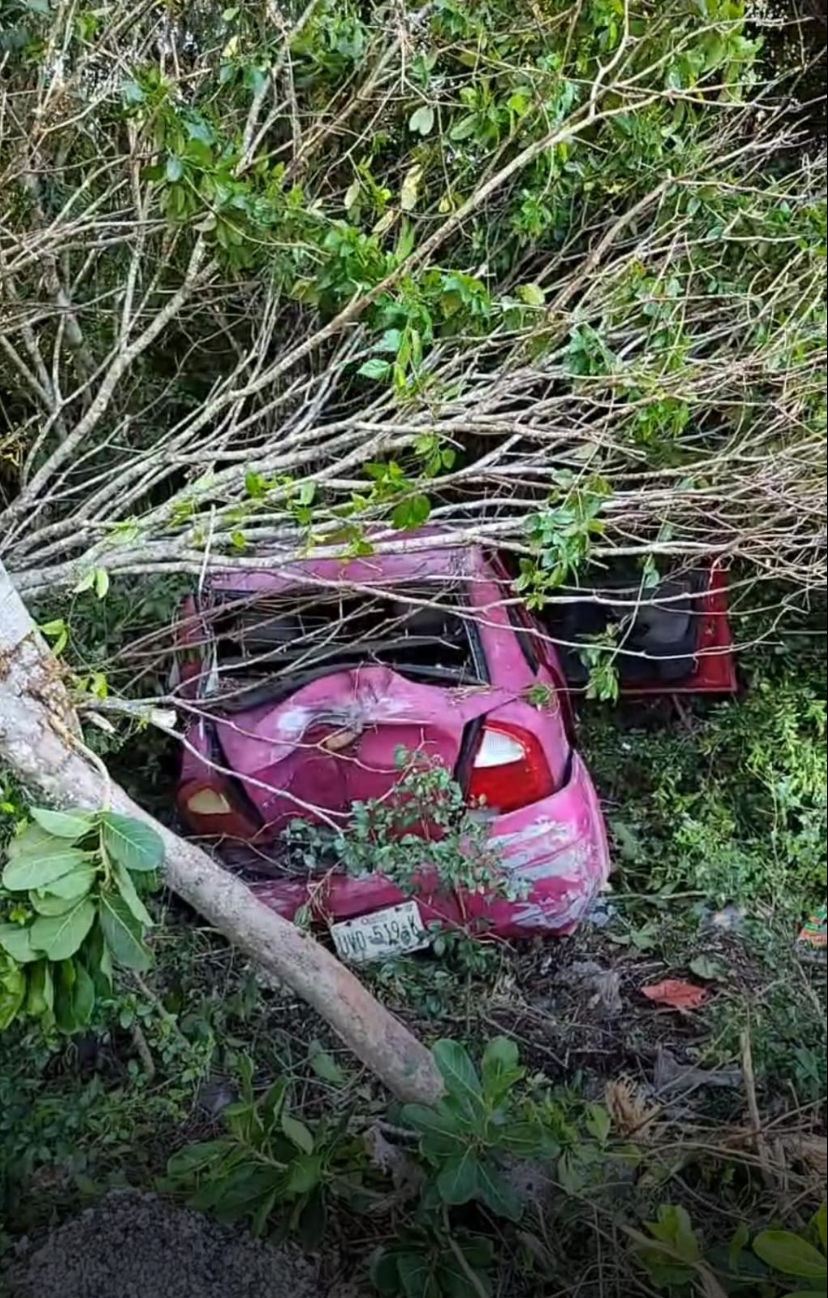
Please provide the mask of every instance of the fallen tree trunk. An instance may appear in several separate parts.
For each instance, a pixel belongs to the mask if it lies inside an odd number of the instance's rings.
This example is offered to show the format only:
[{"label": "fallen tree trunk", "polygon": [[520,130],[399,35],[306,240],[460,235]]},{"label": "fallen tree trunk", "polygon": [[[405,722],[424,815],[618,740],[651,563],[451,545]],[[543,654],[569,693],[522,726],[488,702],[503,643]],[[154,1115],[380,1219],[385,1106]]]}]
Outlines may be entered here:
[{"label": "fallen tree trunk", "polygon": [[443,1088],[430,1052],[362,986],[358,979],[322,946],[257,901],[245,884],[224,870],[201,849],[165,829],[108,779],[104,764],[96,765],[83,746],[79,724],[65,689],[59,664],[47,649],[0,560],[0,766],[7,766],[25,786],[55,806],[97,808],[104,805],[151,824],[164,840],[166,883],[237,947],[283,981],[324,1018],[359,1059],[378,1076],[394,1095],[406,1102],[432,1102]]}]

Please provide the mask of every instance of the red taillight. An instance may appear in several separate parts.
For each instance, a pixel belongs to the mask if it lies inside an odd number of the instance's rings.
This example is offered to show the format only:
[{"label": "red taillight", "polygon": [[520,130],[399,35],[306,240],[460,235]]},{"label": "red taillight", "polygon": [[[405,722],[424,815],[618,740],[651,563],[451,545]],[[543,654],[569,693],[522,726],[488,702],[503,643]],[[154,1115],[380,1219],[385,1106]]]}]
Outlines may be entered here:
[{"label": "red taillight", "polygon": [[487,806],[502,813],[510,812],[535,803],[554,792],[554,781],[542,747],[536,736],[521,727],[507,723],[488,722],[484,726],[474,757],[468,791],[468,798],[474,802],[484,801]]}]

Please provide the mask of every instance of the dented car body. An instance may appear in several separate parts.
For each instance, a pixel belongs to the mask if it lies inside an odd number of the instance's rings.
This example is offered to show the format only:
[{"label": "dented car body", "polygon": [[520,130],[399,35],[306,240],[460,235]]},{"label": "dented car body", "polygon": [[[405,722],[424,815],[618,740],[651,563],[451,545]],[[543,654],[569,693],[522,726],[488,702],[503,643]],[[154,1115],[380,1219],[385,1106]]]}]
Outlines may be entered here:
[{"label": "dented car body", "polygon": [[516,901],[493,895],[437,892],[424,875],[416,901],[425,924],[474,925],[502,938],[571,933],[610,874],[605,822],[592,781],[575,743],[568,693],[557,650],[513,595],[508,575],[496,557],[478,549],[429,548],[376,558],[308,561],[285,568],[219,576],[184,608],[179,629],[179,693],[190,714],[176,803],[191,831],[219,842],[225,857],[248,873],[259,898],[288,919],[308,907],[321,922],[343,921],[381,911],[408,899],[383,875],[352,877],[337,869],[300,878],[285,869],[280,845],[292,820],[339,827],[347,824],[353,802],[386,797],[399,779],[399,751],[420,754],[450,770],[475,812],[486,820],[490,843],[515,888]]}]

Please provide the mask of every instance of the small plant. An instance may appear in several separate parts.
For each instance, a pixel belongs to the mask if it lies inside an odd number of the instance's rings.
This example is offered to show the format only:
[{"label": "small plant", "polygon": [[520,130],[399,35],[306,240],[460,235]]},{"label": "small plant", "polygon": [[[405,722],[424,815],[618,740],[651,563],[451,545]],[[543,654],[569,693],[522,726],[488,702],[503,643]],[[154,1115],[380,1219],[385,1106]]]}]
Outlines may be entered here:
[{"label": "small plant", "polygon": [[243,1055],[239,1061],[240,1098],[223,1112],[228,1134],[214,1140],[188,1146],[169,1159],[166,1176],[174,1188],[187,1191],[191,1205],[198,1210],[214,1212],[222,1220],[248,1219],[254,1234],[263,1235],[274,1213],[281,1209],[283,1232],[298,1232],[307,1248],[318,1246],[324,1232],[329,1193],[358,1201],[367,1159],[361,1142],[348,1135],[348,1116],[330,1124],[322,1118],[313,1129],[290,1111],[288,1081],[281,1078],[257,1099],[253,1087],[253,1060]]},{"label": "small plant", "polygon": [[487,825],[469,806],[461,788],[445,766],[423,755],[399,748],[395,759],[401,775],[390,797],[354,802],[348,829],[332,832],[300,820],[292,823],[286,834],[287,846],[305,867],[315,870],[337,862],[355,877],[381,872],[410,896],[416,895],[423,879],[438,892],[451,893],[458,889],[476,893],[487,893],[517,899],[521,887],[504,873],[499,852],[490,842]]},{"label": "small plant", "polygon": [[30,822],[23,822],[7,846],[0,893],[0,1000],[0,1028],[6,1028],[18,1016],[42,1018],[70,1035],[89,1023],[98,993],[111,987],[114,963],[138,971],[148,969],[152,957],[145,940],[152,921],[140,893],[155,884],[155,873],[163,858],[163,844],[155,831],[132,818],[112,812],[60,811],[32,808]]},{"label": "small plant", "polygon": [[488,1272],[494,1253],[493,1241],[482,1237],[435,1227],[406,1230],[392,1248],[379,1251],[374,1257],[371,1268],[371,1278],[379,1293],[390,1298],[412,1295],[422,1298],[478,1298],[491,1293]]},{"label": "small plant", "polygon": [[659,1291],[677,1295],[734,1293],[748,1295],[759,1291],[768,1298],[817,1298],[825,1295],[828,1270],[826,1259],[826,1207],[824,1203],[805,1236],[786,1231],[766,1230],[755,1237],[750,1247],[750,1232],[743,1226],[736,1231],[728,1246],[705,1252],[685,1208],[664,1204],[659,1210],[657,1221],[648,1224],[649,1238],[633,1230],[628,1231],[651,1281]]},{"label": "small plant", "polygon": [[522,1157],[553,1158],[559,1150],[533,1109],[516,1101],[512,1090],[525,1077],[516,1045],[508,1038],[497,1038],[487,1046],[479,1074],[465,1046],[449,1040],[437,1042],[433,1053],[447,1092],[435,1106],[409,1105],[402,1110],[402,1121],[420,1136],[420,1152],[430,1171],[430,1185],[425,1202],[457,1207],[477,1200],[496,1215],[516,1222],[522,1215],[522,1203],[503,1172],[509,1160]]}]

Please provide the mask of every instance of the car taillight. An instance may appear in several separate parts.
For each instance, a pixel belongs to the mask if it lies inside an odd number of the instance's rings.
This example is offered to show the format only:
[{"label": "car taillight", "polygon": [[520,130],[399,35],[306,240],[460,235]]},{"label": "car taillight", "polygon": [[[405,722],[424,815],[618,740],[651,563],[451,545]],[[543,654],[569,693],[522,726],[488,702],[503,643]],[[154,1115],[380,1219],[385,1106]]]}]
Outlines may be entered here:
[{"label": "car taillight", "polygon": [[540,742],[535,735],[515,724],[487,722],[484,726],[473,760],[468,790],[468,798],[474,802],[485,801],[486,805],[502,813],[516,810],[538,801],[554,792],[554,780]]}]

